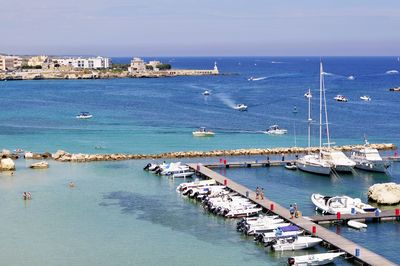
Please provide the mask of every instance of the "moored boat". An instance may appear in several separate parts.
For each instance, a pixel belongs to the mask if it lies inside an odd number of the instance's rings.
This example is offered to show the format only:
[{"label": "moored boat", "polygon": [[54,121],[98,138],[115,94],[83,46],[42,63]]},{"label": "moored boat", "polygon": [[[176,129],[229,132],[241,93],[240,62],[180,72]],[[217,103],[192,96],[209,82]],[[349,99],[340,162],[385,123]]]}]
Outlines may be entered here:
[{"label": "moored boat", "polygon": [[367,228],[367,225],[363,223],[357,221],[351,220],[350,219],[347,223],[348,226],[353,228],[358,229]]},{"label": "moored boat", "polygon": [[351,158],[356,163],[355,167],[366,171],[376,172],[380,172],[385,173],[387,170],[391,165],[389,161],[385,160],[383,160],[379,153],[377,149],[370,147],[368,142],[366,140],[366,144],[364,148],[358,150],[354,150],[352,153]]},{"label": "moored boat", "polygon": [[326,252],[328,253],[323,253],[307,255],[289,257],[288,259],[288,263],[289,265],[302,266],[321,265],[325,265],[333,262],[336,258],[341,256],[345,254],[345,252]]},{"label": "moored boat", "polygon": [[344,196],[326,196],[316,193],[311,195],[311,199],[317,210],[321,211],[324,214],[335,214],[340,213],[342,214],[363,213],[379,211],[380,210],[368,204],[364,203],[358,198],[352,198],[348,196],[342,195]]},{"label": "moored boat", "polygon": [[297,168],[297,166],[295,162],[289,162],[285,164],[285,168],[289,170],[296,170]]},{"label": "moored boat", "polygon": [[280,238],[276,239],[270,242],[271,248],[277,251],[302,250],[303,249],[311,248],[317,245],[322,242],[322,239],[320,238],[308,236],[292,236],[294,237]]}]

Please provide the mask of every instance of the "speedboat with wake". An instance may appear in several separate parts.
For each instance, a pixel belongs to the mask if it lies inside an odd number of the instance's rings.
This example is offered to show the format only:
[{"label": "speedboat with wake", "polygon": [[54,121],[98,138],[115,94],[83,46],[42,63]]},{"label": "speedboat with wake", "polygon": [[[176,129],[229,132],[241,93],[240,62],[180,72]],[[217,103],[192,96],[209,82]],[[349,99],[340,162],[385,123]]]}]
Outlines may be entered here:
[{"label": "speedboat with wake", "polygon": [[345,254],[345,252],[326,252],[328,253],[323,253],[307,255],[289,257],[288,259],[288,263],[289,265],[300,266],[323,265],[325,265],[333,262],[335,258],[339,257]]},{"label": "speedboat with wake", "polygon": [[352,198],[348,196],[342,195],[344,196],[325,196],[320,194],[314,193],[316,194],[312,194],[311,199],[317,210],[321,211],[324,214],[336,214],[339,212],[342,214],[361,213],[374,212],[378,209],[368,204],[364,203],[358,198]]},{"label": "speedboat with wake", "polygon": [[269,129],[264,132],[265,134],[274,135],[282,135],[287,134],[287,130],[279,127],[278,125],[273,125],[269,127]]},{"label": "speedboat with wake", "polygon": [[210,95],[210,91],[206,90],[203,92],[204,97],[205,96],[209,96]]},{"label": "speedboat with wake", "polygon": [[238,104],[233,108],[236,110],[243,111],[247,111],[248,106],[244,104]]},{"label": "speedboat with wake", "polygon": [[212,131],[208,130],[204,127],[200,127],[199,129],[193,132],[192,131],[193,136],[198,137],[212,137],[216,134]]}]

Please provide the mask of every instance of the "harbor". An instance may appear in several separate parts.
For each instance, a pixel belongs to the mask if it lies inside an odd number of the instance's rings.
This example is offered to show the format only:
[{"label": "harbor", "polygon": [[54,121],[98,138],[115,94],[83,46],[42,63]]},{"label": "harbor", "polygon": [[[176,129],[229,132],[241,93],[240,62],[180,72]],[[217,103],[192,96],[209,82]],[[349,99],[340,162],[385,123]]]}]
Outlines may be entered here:
[{"label": "harbor", "polygon": [[[364,265],[398,265],[381,256],[330,231],[325,228],[320,226],[314,222],[313,218],[308,219],[305,217],[300,217],[292,220],[289,214],[289,210],[285,208],[273,201],[267,198],[262,199],[256,199],[256,193],[253,191],[233,181],[228,178],[217,173],[200,164],[188,164],[190,168],[196,171],[196,173],[204,178],[212,179],[232,190],[249,199],[261,206],[270,213],[276,214],[288,221],[307,231],[308,233],[323,239],[327,246],[333,249],[339,249],[346,252],[349,258],[353,259],[356,263]],[[397,218],[400,212],[396,211],[397,216]]]}]

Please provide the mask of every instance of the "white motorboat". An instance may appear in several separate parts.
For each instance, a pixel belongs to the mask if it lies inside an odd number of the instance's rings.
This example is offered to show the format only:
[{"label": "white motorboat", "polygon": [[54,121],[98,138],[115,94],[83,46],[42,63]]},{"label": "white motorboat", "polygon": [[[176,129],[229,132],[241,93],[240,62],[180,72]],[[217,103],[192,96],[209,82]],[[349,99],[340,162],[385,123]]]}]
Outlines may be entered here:
[{"label": "white motorboat", "polygon": [[341,256],[345,254],[345,252],[329,252],[327,253],[323,253],[307,255],[298,256],[290,257],[288,259],[288,265],[301,266],[325,265],[333,262],[336,258]]},{"label": "white motorboat", "polygon": [[206,90],[203,92],[204,97],[205,96],[209,96],[210,95],[210,91]]},{"label": "white motorboat", "polygon": [[238,104],[233,108],[240,111],[247,111],[248,106],[244,104]]},{"label": "white motorboat", "polygon": [[212,131],[208,130],[204,127],[200,127],[197,131],[192,132],[193,136],[198,137],[212,137],[216,134]]},{"label": "white motorboat", "polygon": [[369,96],[365,95],[364,95],[360,97],[361,100],[366,101],[371,101],[371,98]]},{"label": "white motorboat", "polygon": [[350,80],[354,80],[356,78],[352,75],[350,75],[350,77],[349,75],[347,79]]},{"label": "white motorboat", "polygon": [[293,236],[295,237],[280,238],[276,238],[278,239],[272,241],[271,246],[273,250],[280,251],[300,250],[304,249],[311,248],[317,245],[322,242],[322,239],[316,237],[304,236]]},{"label": "white motorboat", "polygon": [[93,115],[92,115],[88,112],[81,112],[80,114],[75,117],[78,119],[89,119],[93,117]]},{"label": "white motorboat", "polygon": [[183,169],[185,170],[179,170],[172,172],[171,176],[174,178],[187,178],[192,177],[195,173],[192,171],[188,169]]},{"label": "white motorboat", "polygon": [[358,150],[354,150],[352,153],[351,158],[356,163],[355,167],[364,170],[374,172],[380,172],[385,173],[387,170],[391,165],[389,161],[383,160],[379,153],[378,149],[372,148],[370,147],[368,142],[366,140],[366,144],[364,148]]},{"label": "white motorboat", "polygon": [[280,135],[287,134],[287,130],[279,127],[278,125],[273,125],[269,127],[269,129],[264,132],[265,134],[274,135]]},{"label": "white motorboat", "polygon": [[181,192],[186,190],[190,188],[194,188],[204,186],[211,186],[216,184],[216,181],[212,179],[208,180],[201,180],[203,181],[196,180],[193,182],[182,183],[179,185],[178,186],[176,190]]},{"label": "white motorboat", "polygon": [[[325,175],[330,175],[331,171],[331,165],[321,156],[321,152],[318,154],[309,154],[304,156],[300,158],[296,161],[297,168],[303,171],[316,174]],[[322,130],[323,126],[322,111],[325,106],[325,118],[326,122],[325,124],[327,129],[328,143],[329,141],[329,132],[327,118],[327,113],[326,104],[322,104],[327,102],[326,101],[324,85],[324,74],[322,62],[320,64],[320,104],[319,127],[319,144],[320,152],[322,149]],[[311,97],[307,97],[308,99],[308,147],[312,146],[311,145],[311,125],[312,121],[311,116]],[[308,94],[311,95],[311,91],[309,89]]]},{"label": "white motorboat", "polygon": [[356,165],[356,163],[352,160],[347,157],[342,151],[335,150],[331,148],[327,148],[327,149],[321,151],[321,157],[330,164],[332,169],[339,172],[352,172],[353,169]]},{"label": "white motorboat", "polygon": [[229,211],[225,216],[225,217],[232,218],[236,218],[253,216],[261,212],[262,210],[262,208],[240,208],[242,209],[237,209]]},{"label": "white motorboat", "polygon": [[279,227],[274,230],[271,232],[260,233],[255,236],[253,240],[263,243],[267,243],[277,238],[287,237],[296,236],[300,235],[304,233],[304,230],[302,230],[298,227],[294,225],[289,225],[287,226]]},{"label": "white motorboat", "polygon": [[[269,223],[263,225],[255,226],[248,228],[248,230],[246,230],[246,234],[249,235],[254,235],[260,233],[272,232],[278,228],[283,227],[290,226],[290,223],[285,223],[284,224],[283,219],[276,219],[279,221],[274,222],[272,221]],[[280,221],[281,220],[283,221]]]},{"label": "white motorboat", "polygon": [[338,95],[334,97],[334,100],[342,102],[347,102],[348,100],[345,96],[341,95]]},{"label": "white motorboat", "polygon": [[304,94],[304,97],[309,98],[307,99],[312,98],[312,94],[310,90]]},{"label": "white motorboat", "polygon": [[289,170],[296,170],[297,168],[297,167],[296,163],[289,162],[285,164],[285,168]]},{"label": "white motorboat", "polygon": [[351,220],[350,219],[347,223],[348,226],[353,228],[358,229],[367,228],[367,225],[363,223],[357,221]]},{"label": "white motorboat", "polygon": [[323,213],[330,214],[336,214],[339,212],[342,214],[363,213],[374,212],[378,209],[366,203],[361,202],[361,200],[357,198],[352,198],[348,196],[342,195],[344,196],[333,196],[335,197],[320,195],[322,194],[312,194],[311,199],[317,210],[319,210]]}]

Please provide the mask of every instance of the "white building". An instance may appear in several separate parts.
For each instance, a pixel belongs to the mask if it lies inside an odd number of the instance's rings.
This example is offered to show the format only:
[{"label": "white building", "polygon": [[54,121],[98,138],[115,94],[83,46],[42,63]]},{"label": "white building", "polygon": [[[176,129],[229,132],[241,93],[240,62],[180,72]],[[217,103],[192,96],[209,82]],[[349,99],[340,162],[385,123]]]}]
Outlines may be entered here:
[{"label": "white building", "polygon": [[0,56],[0,69],[1,71],[14,70],[18,68],[21,68],[22,64],[22,59],[21,57],[13,56]]},{"label": "white building", "polygon": [[55,58],[54,57],[53,62],[57,62],[59,65],[64,66],[69,66],[74,68],[95,69],[99,69],[110,68],[112,64],[111,59],[109,58],[102,57],[98,56],[100,57],[90,58],[84,58],[80,57],[76,58]]},{"label": "white building", "polygon": [[145,72],[146,70],[146,63],[140,58],[139,58],[136,57],[131,60],[131,64],[128,70],[131,73],[138,73]]}]

